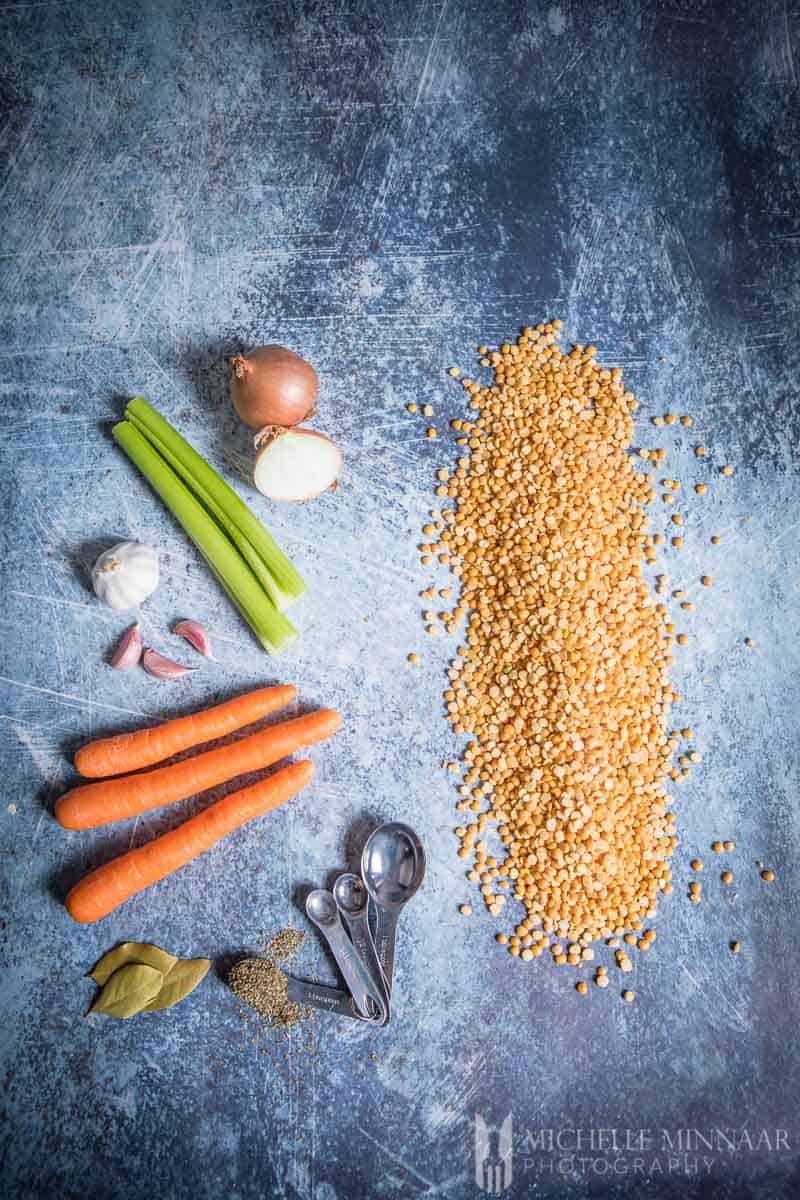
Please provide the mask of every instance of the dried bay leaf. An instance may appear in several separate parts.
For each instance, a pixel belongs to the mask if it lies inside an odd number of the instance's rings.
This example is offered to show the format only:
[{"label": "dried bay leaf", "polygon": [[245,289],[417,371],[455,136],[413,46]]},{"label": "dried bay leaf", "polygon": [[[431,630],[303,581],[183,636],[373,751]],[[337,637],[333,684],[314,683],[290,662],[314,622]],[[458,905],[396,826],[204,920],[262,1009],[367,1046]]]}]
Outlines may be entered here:
[{"label": "dried bay leaf", "polygon": [[205,977],[211,965],[211,960],[206,958],[178,960],[164,977],[160,991],[146,1005],[143,1011],[157,1011],[171,1007],[187,996]]},{"label": "dried bay leaf", "polygon": [[118,968],[106,982],[90,1010],[91,1013],[98,1013],[119,1019],[128,1019],[144,1009],[149,1002],[160,992],[164,977],[161,971],[142,963],[129,963]]},{"label": "dried bay leaf", "polygon": [[97,985],[103,987],[114,972],[124,965],[132,963],[146,965],[160,971],[164,977],[179,960],[174,956],[154,945],[135,942],[125,942],[116,947],[101,958],[90,973]]}]

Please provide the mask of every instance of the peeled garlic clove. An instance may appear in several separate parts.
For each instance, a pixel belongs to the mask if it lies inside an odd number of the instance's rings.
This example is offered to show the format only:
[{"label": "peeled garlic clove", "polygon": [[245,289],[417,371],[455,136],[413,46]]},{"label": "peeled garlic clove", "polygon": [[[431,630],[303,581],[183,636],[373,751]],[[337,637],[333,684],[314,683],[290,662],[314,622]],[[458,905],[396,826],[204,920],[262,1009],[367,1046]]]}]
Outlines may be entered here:
[{"label": "peeled garlic clove", "polygon": [[145,670],[154,677],[164,680],[174,680],[193,670],[165,657],[153,649],[147,648],[144,653],[142,662]]},{"label": "peeled garlic clove", "polygon": [[183,637],[200,653],[208,658],[213,658],[212,647],[210,638],[204,627],[194,620],[185,619],[180,621],[174,626],[173,633]]},{"label": "peeled garlic clove", "polygon": [[143,646],[139,624],[135,623],[125,631],[110,660],[110,665],[114,668],[120,670],[128,670],[137,665],[141,659]]}]

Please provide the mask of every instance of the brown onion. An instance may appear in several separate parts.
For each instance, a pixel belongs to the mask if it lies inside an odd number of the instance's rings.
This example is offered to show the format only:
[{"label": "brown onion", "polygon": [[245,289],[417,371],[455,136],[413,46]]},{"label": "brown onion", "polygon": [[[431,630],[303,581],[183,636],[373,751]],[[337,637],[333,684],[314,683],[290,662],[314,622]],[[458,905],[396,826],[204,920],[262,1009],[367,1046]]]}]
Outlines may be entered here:
[{"label": "brown onion", "polygon": [[268,426],[292,427],[315,413],[318,379],[316,372],[311,364],[289,349],[278,345],[268,345],[255,349],[245,356],[234,356],[229,361],[231,369],[231,395],[234,406],[241,420],[252,429],[258,430]]}]

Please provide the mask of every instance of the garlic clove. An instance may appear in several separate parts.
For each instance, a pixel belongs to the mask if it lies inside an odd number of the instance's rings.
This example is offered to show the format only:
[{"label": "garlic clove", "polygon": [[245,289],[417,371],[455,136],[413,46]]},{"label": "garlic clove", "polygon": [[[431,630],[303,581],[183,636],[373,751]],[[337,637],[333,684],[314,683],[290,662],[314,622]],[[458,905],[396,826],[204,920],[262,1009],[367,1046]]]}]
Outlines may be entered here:
[{"label": "garlic clove", "polygon": [[201,624],[191,619],[183,619],[174,626],[173,633],[184,638],[200,653],[208,658],[213,658],[211,641],[207,632]]},{"label": "garlic clove", "polygon": [[164,656],[149,647],[144,652],[142,661],[145,671],[156,678],[164,680],[174,680],[195,669],[186,667]]},{"label": "garlic clove", "polygon": [[117,670],[128,670],[137,665],[141,659],[143,646],[139,624],[135,623],[126,630],[119,642],[110,660],[110,665]]}]

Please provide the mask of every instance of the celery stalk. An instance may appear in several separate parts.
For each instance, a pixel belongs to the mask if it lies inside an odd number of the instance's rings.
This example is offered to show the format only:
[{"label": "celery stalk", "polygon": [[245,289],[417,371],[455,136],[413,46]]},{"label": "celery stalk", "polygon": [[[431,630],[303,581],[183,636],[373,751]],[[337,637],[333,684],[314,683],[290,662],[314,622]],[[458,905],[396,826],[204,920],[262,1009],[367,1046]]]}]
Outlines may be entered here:
[{"label": "celery stalk", "polygon": [[209,566],[264,648],[271,654],[281,649],[297,635],[297,631],[284,615],[278,611],[239,552],[196,498],[152,445],[132,423],[124,420],[113,427],[113,437],[168,507],[205,559]]},{"label": "celery stalk", "polygon": [[236,545],[279,610],[284,611],[307,590],[303,580],[262,524],[237,494],[173,427],[144,398],[138,397],[128,403],[125,415],[156,448],[163,457],[209,510],[228,536]]}]

